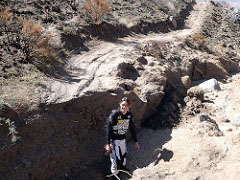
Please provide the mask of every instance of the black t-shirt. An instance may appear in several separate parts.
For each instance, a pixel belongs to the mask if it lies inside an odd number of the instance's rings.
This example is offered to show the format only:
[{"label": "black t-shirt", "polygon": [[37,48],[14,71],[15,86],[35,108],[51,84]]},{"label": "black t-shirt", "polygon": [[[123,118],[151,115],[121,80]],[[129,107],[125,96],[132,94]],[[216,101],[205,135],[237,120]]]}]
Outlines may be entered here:
[{"label": "black t-shirt", "polygon": [[137,141],[137,139],[133,121],[133,116],[131,112],[127,112],[124,116],[122,113],[119,108],[116,110],[112,111],[107,121],[107,144],[110,144],[110,141],[113,140],[122,140],[126,138],[126,134],[128,130],[129,127],[130,129],[130,131],[133,138],[136,143]]}]

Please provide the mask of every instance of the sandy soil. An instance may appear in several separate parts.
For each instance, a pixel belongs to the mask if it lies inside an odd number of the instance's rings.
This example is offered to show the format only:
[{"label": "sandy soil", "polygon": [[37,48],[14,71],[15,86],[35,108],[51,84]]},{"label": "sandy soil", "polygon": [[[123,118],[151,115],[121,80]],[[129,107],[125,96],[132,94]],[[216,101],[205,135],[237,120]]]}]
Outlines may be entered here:
[{"label": "sandy soil", "polygon": [[[238,90],[240,87],[240,74],[234,75],[225,82],[219,82],[220,86],[223,90],[206,93],[205,96],[203,111],[216,122],[220,130],[213,129],[210,122],[200,122],[199,117],[183,116],[180,124],[176,127],[172,129],[164,129],[155,131],[148,129],[144,129],[138,134],[141,148],[138,152],[135,151],[132,142],[129,143],[128,165],[133,172],[132,180],[155,180],[159,179],[174,180],[221,180],[219,179],[235,180],[239,178],[240,174],[240,155],[240,128],[232,124],[235,119],[240,116],[240,97]],[[210,135],[208,134],[215,134],[209,131],[219,131],[220,136],[218,135]]]}]

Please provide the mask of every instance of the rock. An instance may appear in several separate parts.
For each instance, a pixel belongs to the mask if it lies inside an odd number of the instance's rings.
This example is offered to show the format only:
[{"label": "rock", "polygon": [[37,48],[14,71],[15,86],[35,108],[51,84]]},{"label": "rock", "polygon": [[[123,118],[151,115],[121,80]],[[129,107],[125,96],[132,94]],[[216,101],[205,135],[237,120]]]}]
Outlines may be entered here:
[{"label": "rock", "polygon": [[[208,134],[210,136],[222,136],[223,134],[221,130],[220,131],[218,124],[214,121],[216,120],[211,119],[208,115],[209,114],[203,113],[197,116],[197,117],[201,123],[200,124],[200,132],[203,134]],[[224,130],[223,127],[222,130]]]},{"label": "rock", "polygon": [[215,123],[213,123],[209,121],[201,121],[203,122],[199,123],[199,133],[201,134],[205,134],[209,136],[222,136],[223,134],[220,130],[217,124]]},{"label": "rock", "polygon": [[203,113],[197,116],[197,117],[200,121],[201,122],[205,121],[212,122],[216,122],[208,116],[208,114]]},{"label": "rock", "polygon": [[204,92],[205,93],[217,90],[217,91],[220,90],[221,90],[221,88],[217,80],[213,78],[211,79],[206,81],[198,85],[198,87],[202,89]]},{"label": "rock", "polygon": [[182,78],[181,76],[181,81],[185,88],[188,89],[191,87],[191,80],[189,76],[183,76]]},{"label": "rock", "polygon": [[240,116],[236,118],[232,123],[234,125],[238,127],[240,126]]},{"label": "rock", "polygon": [[142,64],[144,65],[148,64],[148,63],[147,59],[143,56],[139,57],[136,59],[136,60]]},{"label": "rock", "polygon": [[118,67],[118,76],[125,79],[130,79],[135,80],[139,77],[139,73],[138,72],[132,64],[123,62],[124,63],[120,63]]},{"label": "rock", "polygon": [[221,125],[218,126],[218,127],[221,132],[228,131],[232,131],[232,128]]},{"label": "rock", "polygon": [[194,97],[198,99],[202,102],[203,102],[204,98],[204,91],[200,88],[196,86],[197,87],[193,87],[189,89],[188,88],[187,94],[190,98],[194,98]]}]

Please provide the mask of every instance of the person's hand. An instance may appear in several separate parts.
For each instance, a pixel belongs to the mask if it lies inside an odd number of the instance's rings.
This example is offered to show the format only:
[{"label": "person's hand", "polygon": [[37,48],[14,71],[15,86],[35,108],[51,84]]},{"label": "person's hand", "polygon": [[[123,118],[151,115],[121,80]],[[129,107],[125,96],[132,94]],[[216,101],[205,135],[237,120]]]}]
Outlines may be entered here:
[{"label": "person's hand", "polygon": [[112,148],[111,148],[110,144],[107,144],[105,147],[106,151],[109,153],[111,153]]},{"label": "person's hand", "polygon": [[140,147],[138,143],[139,142],[135,142],[135,147],[137,151],[138,151]]}]

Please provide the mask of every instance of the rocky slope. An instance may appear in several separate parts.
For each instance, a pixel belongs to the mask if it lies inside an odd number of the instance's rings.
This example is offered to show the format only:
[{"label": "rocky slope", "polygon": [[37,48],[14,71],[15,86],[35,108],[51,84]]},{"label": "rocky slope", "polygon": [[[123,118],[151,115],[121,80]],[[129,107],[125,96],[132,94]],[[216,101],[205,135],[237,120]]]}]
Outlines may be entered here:
[{"label": "rocky slope", "polygon": [[[239,95],[237,91],[239,87],[240,75],[239,73],[234,75],[225,82],[219,82],[221,90],[213,90],[205,93],[202,107],[199,108],[201,112],[196,116],[190,115],[189,108],[184,108],[181,118],[181,122],[176,128],[170,129],[168,128],[154,131],[149,129],[145,129],[140,132],[140,135],[142,148],[138,153],[134,152],[133,144],[130,144],[129,164],[132,165],[133,173],[132,180],[145,179],[151,180],[160,179],[178,180],[185,179],[199,179],[204,180],[211,179],[227,179],[232,180],[237,179],[240,173],[239,168],[239,158],[237,154],[240,152],[239,135],[240,130],[239,127]],[[203,116],[208,117],[208,119],[204,119]]]},{"label": "rocky slope", "polygon": [[[99,31],[90,31],[90,35],[99,37],[98,40],[89,41],[88,43],[77,35],[62,34],[62,30],[54,26],[46,27],[46,32],[55,33],[51,43],[54,47],[71,52],[68,58],[61,57],[64,62],[64,66],[56,67],[58,72],[46,79],[45,86],[28,97],[36,97],[37,107],[33,107],[25,113],[20,114],[15,112],[9,113],[6,107],[11,109],[9,103],[4,109],[3,116],[9,118],[15,122],[20,138],[15,145],[11,145],[4,139],[1,143],[0,170],[2,179],[104,179],[106,170],[108,158],[104,156],[103,146],[105,137],[104,127],[105,121],[113,107],[117,107],[118,102],[121,97],[127,95],[132,99],[137,130],[141,132],[140,138],[143,143],[146,136],[152,139],[155,131],[141,129],[141,125],[155,129],[166,126],[176,125],[181,119],[181,114],[185,105],[184,98],[193,81],[211,78],[226,79],[234,72],[238,71],[239,56],[238,49],[238,41],[232,38],[238,37],[239,24],[233,20],[233,16],[226,16],[232,9],[219,3],[210,2],[198,3],[192,8],[195,3],[191,1],[185,1],[179,6],[180,1],[173,1],[168,6],[169,12],[167,13],[161,9],[163,19],[153,22],[159,17],[153,16],[152,22],[146,22],[147,16],[142,24],[136,19],[132,22],[126,22],[134,15],[130,13],[129,18],[120,20],[126,25],[115,25],[110,23],[111,19],[102,25],[85,27],[84,29],[93,30],[97,27]],[[169,162],[176,150],[161,150],[162,145],[167,141],[174,137],[175,129],[165,129],[166,136],[160,135],[142,147],[146,162],[139,162],[141,158],[129,161],[129,163],[144,167],[150,164],[152,160],[146,160],[151,156],[157,159],[147,147],[151,146],[154,150],[160,148],[159,152],[165,153]],[[114,1],[116,10],[110,15],[113,19],[120,16],[121,12],[138,12],[127,7],[126,1],[120,6]],[[9,91],[17,93],[20,88],[13,88],[8,83],[2,85],[3,97],[8,97]],[[143,4],[133,0],[138,10],[144,14]],[[105,41],[102,39],[109,39],[104,32],[110,29],[114,33],[110,34],[112,41]],[[2,126],[1,137],[6,137],[8,133],[7,127]],[[148,8],[158,3],[163,6],[162,1],[149,1]],[[179,130],[180,134],[190,127],[183,125]],[[148,177],[154,179],[157,174],[152,174]],[[176,16],[173,11],[180,6]],[[161,158],[155,162],[156,166],[161,162]],[[71,21],[75,28],[75,17]],[[152,8],[152,12],[156,13],[157,9]],[[200,150],[199,139],[196,143]],[[34,18],[38,19],[38,12]],[[187,138],[186,133],[182,138]],[[117,38],[124,35],[125,37]]]}]

